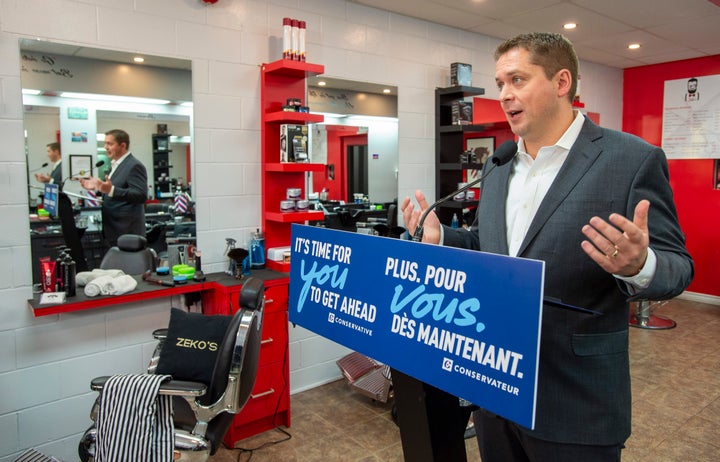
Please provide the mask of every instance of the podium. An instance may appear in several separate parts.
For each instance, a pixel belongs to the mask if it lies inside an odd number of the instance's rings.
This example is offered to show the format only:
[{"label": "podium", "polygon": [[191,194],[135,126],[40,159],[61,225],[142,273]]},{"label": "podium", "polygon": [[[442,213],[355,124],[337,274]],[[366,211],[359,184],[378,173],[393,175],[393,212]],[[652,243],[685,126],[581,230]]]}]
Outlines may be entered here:
[{"label": "podium", "polygon": [[461,406],[457,397],[397,370],[391,369],[398,423],[400,431],[404,457],[407,462],[437,462],[444,461],[467,462],[464,434],[473,407]]},{"label": "podium", "polygon": [[292,225],[289,314],[290,321],[390,367],[405,460],[415,462],[466,461],[464,433],[473,407],[461,406],[459,398],[529,428],[534,428],[538,363],[543,302],[544,262],[362,234],[298,225]]},{"label": "podium", "polygon": [[76,272],[88,271],[88,266],[81,240],[85,231],[77,228],[75,221],[72,202],[71,203],[70,196],[82,199],[86,198],[84,196],[70,192],[64,192],[62,188],[64,182],[59,185],[52,183],[45,184],[44,189],[43,207],[52,215],[57,216],[60,222],[62,234],[65,245],[69,248],[71,257],[76,262]]},{"label": "podium", "polygon": [[88,271],[88,266],[81,241],[84,230],[80,231],[76,226],[73,211],[72,203],[67,193],[60,191],[57,196],[57,215],[60,221],[63,238],[70,251],[70,255],[75,262],[77,272]]}]

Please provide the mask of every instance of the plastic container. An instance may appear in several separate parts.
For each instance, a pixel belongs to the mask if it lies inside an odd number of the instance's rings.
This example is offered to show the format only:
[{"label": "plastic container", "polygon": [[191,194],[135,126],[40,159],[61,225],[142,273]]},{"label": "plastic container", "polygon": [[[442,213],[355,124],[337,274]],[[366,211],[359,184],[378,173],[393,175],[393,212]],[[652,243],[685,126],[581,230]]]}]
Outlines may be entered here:
[{"label": "plastic container", "polygon": [[259,227],[252,235],[250,242],[250,265],[252,269],[260,269],[265,268],[265,240],[264,233],[259,230]]}]

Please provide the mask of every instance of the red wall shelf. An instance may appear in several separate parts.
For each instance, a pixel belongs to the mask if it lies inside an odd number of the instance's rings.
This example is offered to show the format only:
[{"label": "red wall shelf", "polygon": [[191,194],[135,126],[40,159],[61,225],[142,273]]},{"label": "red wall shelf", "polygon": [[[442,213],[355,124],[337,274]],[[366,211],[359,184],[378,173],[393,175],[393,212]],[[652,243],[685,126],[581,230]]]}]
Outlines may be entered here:
[{"label": "red wall shelf", "polygon": [[282,223],[301,223],[307,220],[314,221],[324,219],[324,211],[309,211],[307,212],[266,212],[266,220]]},{"label": "red wall shelf", "polygon": [[300,188],[302,198],[307,198],[306,181],[308,172],[324,172],[325,164],[301,163],[280,163],[280,124],[285,123],[305,124],[323,122],[324,116],[315,114],[282,111],[282,106],[287,105],[287,98],[300,98],[305,106],[307,102],[307,77],[324,73],[324,66],[317,64],[287,60],[279,60],[274,62],[262,65],[261,77],[262,181],[262,227],[265,233],[266,248],[285,247],[290,245],[292,223],[303,223],[308,220],[322,220],[324,216],[322,212],[302,212],[280,213],[280,202],[287,199],[287,188]]},{"label": "red wall shelf", "polygon": [[264,167],[266,172],[325,172],[325,164],[301,163],[266,163]]},{"label": "red wall shelf", "polygon": [[276,111],[265,114],[265,122],[288,123],[294,124],[317,123],[324,121],[324,116],[318,114],[314,114],[298,112],[279,111]]},{"label": "red wall shelf", "polygon": [[312,76],[324,73],[324,67],[323,65],[291,60],[278,60],[271,63],[263,64],[262,69],[263,74],[274,74],[283,75],[296,78],[304,79],[309,76]]}]

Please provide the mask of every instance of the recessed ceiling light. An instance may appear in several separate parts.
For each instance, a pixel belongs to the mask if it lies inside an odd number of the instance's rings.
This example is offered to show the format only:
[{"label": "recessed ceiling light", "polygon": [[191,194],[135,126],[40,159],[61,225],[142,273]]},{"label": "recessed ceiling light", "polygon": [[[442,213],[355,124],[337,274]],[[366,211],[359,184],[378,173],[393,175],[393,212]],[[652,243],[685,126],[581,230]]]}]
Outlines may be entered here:
[{"label": "recessed ceiling light", "polygon": [[383,88],[383,93],[386,94],[390,94],[391,92],[391,90],[387,88],[385,88],[384,90]]},{"label": "recessed ceiling light", "polygon": [[325,86],[326,84],[326,82],[324,81],[318,81],[317,85],[320,86]]},{"label": "recessed ceiling light", "polygon": [[563,27],[564,29],[569,30],[575,29],[577,26],[577,24],[573,22],[570,22],[563,25]]},{"label": "recessed ceiling light", "polygon": [[133,61],[137,63],[142,63],[146,60],[144,58],[140,56],[137,56],[133,58]]},{"label": "recessed ceiling light", "polygon": [[638,43],[632,43],[628,45],[628,49],[635,50],[640,48],[642,46]]}]

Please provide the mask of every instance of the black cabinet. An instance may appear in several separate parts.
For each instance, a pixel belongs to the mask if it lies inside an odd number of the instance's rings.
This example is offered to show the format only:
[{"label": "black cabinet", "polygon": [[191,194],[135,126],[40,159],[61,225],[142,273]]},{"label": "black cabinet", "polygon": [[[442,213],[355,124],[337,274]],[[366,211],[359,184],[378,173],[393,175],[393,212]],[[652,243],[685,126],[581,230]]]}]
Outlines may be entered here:
[{"label": "black cabinet", "polygon": [[[444,88],[437,88],[435,92],[435,100],[436,186],[435,191],[437,200],[458,189],[458,184],[464,181],[464,171],[470,169],[482,170],[482,163],[461,163],[461,155],[466,149],[465,141],[468,134],[483,132],[487,127],[483,125],[467,125],[453,124],[453,104],[461,102],[468,97],[484,95],[484,88],[464,86],[455,86]],[[439,206],[435,211],[443,224],[450,225],[454,214],[461,218],[464,208],[477,206],[477,198],[461,201],[451,200]]]},{"label": "black cabinet", "polygon": [[170,171],[172,167],[171,163],[170,154],[172,151],[170,148],[170,134],[152,134],[153,153],[154,191],[156,199],[164,199],[173,197],[173,186]]}]

